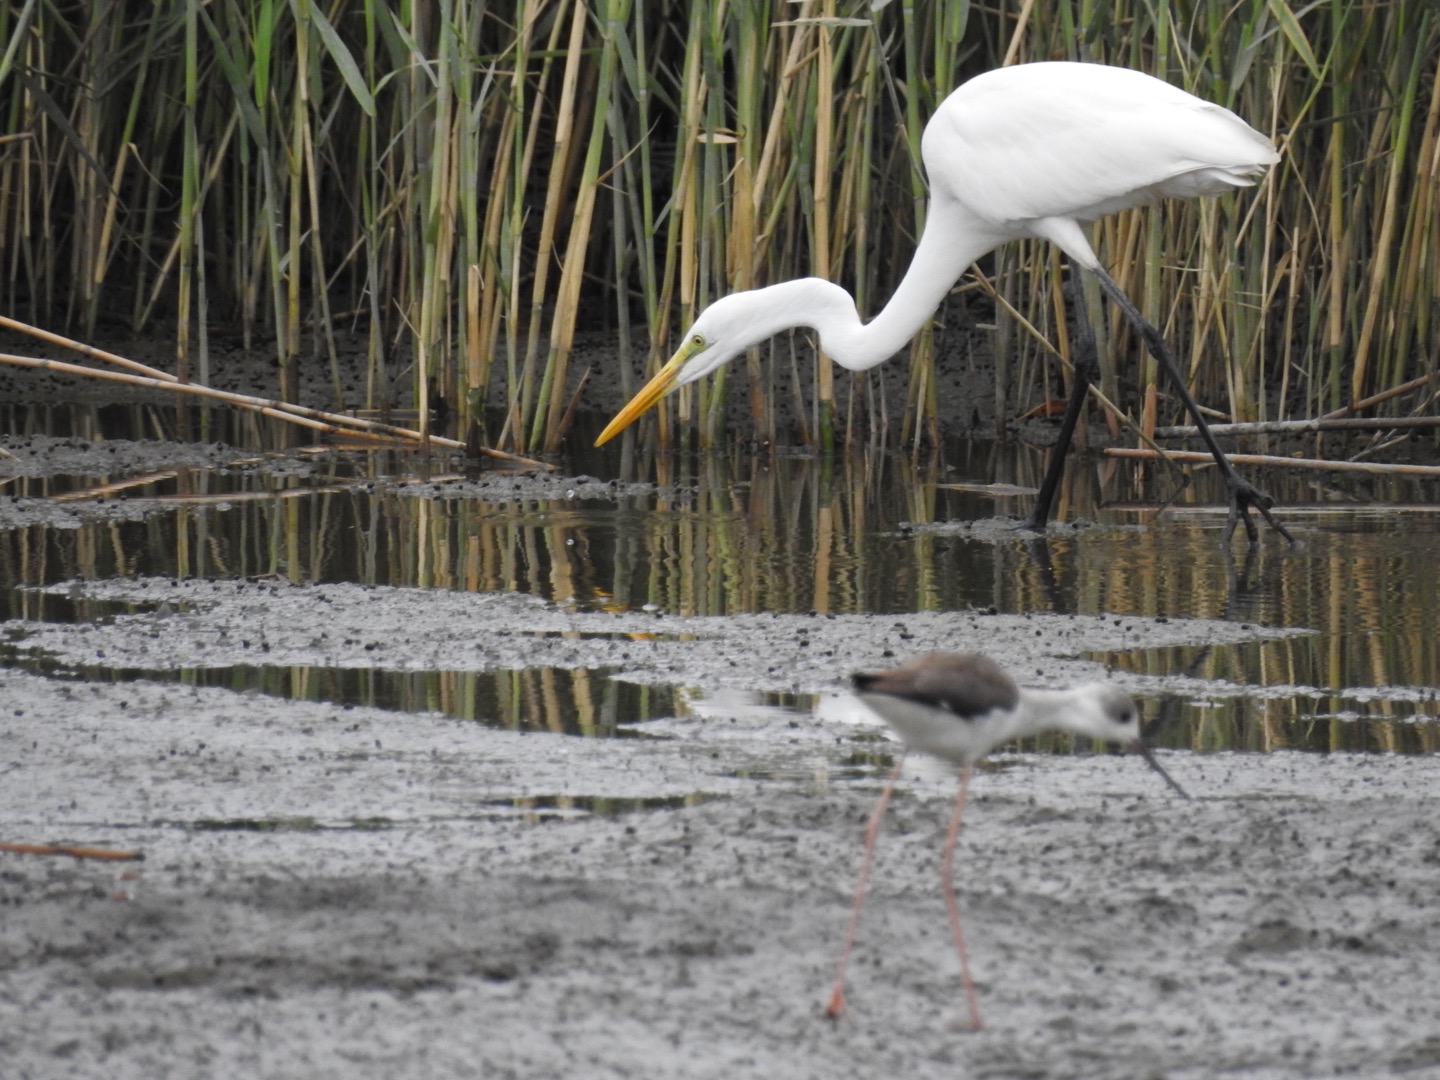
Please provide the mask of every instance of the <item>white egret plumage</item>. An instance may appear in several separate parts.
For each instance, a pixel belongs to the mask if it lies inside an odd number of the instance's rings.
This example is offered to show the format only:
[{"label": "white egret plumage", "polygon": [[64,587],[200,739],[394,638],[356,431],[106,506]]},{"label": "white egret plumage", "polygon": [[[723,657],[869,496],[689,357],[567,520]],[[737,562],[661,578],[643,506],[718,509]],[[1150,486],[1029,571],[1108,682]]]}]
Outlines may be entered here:
[{"label": "white egret plumage", "polygon": [[[1091,273],[1135,327],[1196,422],[1226,481],[1230,512],[1224,536],[1228,540],[1241,519],[1252,541],[1258,533],[1248,511],[1256,509],[1289,540],[1290,533],[1271,513],[1272,498],[1238,475],[1215,441],[1163,338],[1102,267],[1082,226],[1110,213],[1167,199],[1209,196],[1250,185],[1280,158],[1270,140],[1234,113],[1136,70],[1090,63],[1042,62],[992,70],[963,83],[941,103],[922,134],[922,155],[930,187],[929,210],[912,263],[886,306],[868,323],[862,321],[848,291],[814,276],[724,296],[701,312],[670,361],[619,412],[596,441],[601,445],[635,421],[669,391],[688,384],[784,329],[806,325],[817,332],[822,350],[847,370],[866,370],[893,356],[917,333],[972,262],[1005,242],[1027,238],[1047,239],[1060,247],[1075,266]],[[1077,355],[1074,389],[1058,447],[1028,525],[1043,527],[1082,400],[1099,367],[1091,344],[1088,355]]]}]

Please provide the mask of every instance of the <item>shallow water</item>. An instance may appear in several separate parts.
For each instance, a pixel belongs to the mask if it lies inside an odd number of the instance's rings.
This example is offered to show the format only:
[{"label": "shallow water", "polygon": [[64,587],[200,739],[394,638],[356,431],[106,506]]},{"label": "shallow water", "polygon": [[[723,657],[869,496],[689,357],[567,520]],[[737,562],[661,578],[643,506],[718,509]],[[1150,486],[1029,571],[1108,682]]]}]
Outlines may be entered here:
[{"label": "shallow water", "polygon": [[625,462],[624,452],[582,459],[558,477],[428,475],[415,457],[94,443],[0,454],[0,666],[4,724],[6,840],[143,852],[144,864],[6,855],[0,1022],[20,1074],[157,1075],[169,1060],[243,1062],[244,1074],[385,1073],[444,1049],[443,1073],[589,1074],[806,1075],[1297,1076],[1434,1069],[1436,763],[1424,754],[1165,753],[1193,801],[1172,797],[1136,757],[1083,754],[996,754],[971,792],[956,874],[989,1028],[957,1031],[958,982],[934,871],[956,789],[949,770],[911,758],[878,855],[844,1023],[820,1019],[847,917],[862,829],[895,743],[840,690],[845,671],[923,648],[985,645],[1021,677],[1067,683],[1114,663],[1172,746],[1435,748],[1431,514],[1423,487],[1319,488],[1267,477],[1305,543],[1219,551],[1217,514],[1188,508],[1155,521],[1144,476],[1087,462],[1074,466],[1064,515],[1102,523],[1028,544],[992,516],[1014,507],[943,483],[1032,482],[1038,454],[952,447],[945,468],[885,458]]},{"label": "shallow water", "polygon": [[[1146,704],[1163,744],[1197,748],[1436,751],[1440,656],[1431,636],[1440,613],[1434,570],[1440,527],[1434,481],[1258,475],[1300,542],[1292,547],[1263,526],[1258,544],[1218,542],[1224,519],[1213,470],[1191,470],[1188,488],[1150,469],[1093,458],[1073,461],[1056,512],[1062,523],[1041,540],[1013,532],[1000,520],[1024,514],[1030,497],[1005,492],[1034,486],[1044,462],[1038,449],[967,442],[921,464],[899,455],[647,456],[630,448],[578,452],[553,476],[443,472],[413,455],[325,450],[233,454],[217,465],[165,464],[93,440],[108,434],[165,432],[161,411],[51,411],[17,429],[77,436],[67,472],[0,477],[11,515],[0,534],[0,618],[70,622],[114,617],[106,602],[37,593],[18,588],[117,575],[280,579],[527,593],[576,610],[640,610],[703,615],[780,612],[890,615],[919,611],[1045,612],[1226,620],[1308,630],[1306,634],[1240,644],[1088,653],[1115,668],[1157,680],[1179,673],[1213,682],[1213,693],[1181,700],[1157,688]],[[506,727],[613,735],[655,716],[702,706],[673,691],[618,682],[599,670],[482,673],[274,668],[258,663],[168,672],[183,681],[338,702],[441,711]],[[160,675],[96,663],[70,675],[117,680]],[[800,701],[754,700],[751,707],[814,710]]]}]

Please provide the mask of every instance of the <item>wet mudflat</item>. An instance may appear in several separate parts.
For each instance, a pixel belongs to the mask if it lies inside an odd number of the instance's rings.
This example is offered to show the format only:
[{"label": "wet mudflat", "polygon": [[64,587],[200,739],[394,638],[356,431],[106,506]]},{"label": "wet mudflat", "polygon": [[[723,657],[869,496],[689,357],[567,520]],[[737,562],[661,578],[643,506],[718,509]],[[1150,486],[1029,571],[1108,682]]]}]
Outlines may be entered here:
[{"label": "wet mudflat", "polygon": [[[207,461],[171,461],[168,444],[115,443],[125,466],[11,469],[0,514],[4,595],[0,794],[7,841],[85,843],[145,852],[141,864],[0,855],[0,1054],[12,1076],[1034,1076],[1039,1077],[1417,1075],[1440,1069],[1436,921],[1437,660],[1428,634],[1437,601],[1421,572],[1437,530],[1421,489],[1356,503],[1334,490],[1290,493],[1304,546],[1217,551],[1218,516],[1197,508],[1154,521],[1124,506],[1135,490],[1083,470],[1062,525],[1039,548],[975,522],[1007,508],[940,485],[1008,478],[983,457],[904,484],[877,465],[824,473],[805,461],[712,476],[705,467],[609,478],[439,475],[394,467],[215,450]],[[1138,758],[1049,740],[1000,755],[976,780],[956,868],[987,1029],[969,1033],[935,870],[954,782],[941,768],[914,759],[882,840],[843,1020],[821,1018],[848,909],[862,826],[896,745],[842,693],[846,674],[935,648],[984,649],[1032,685],[1112,677],[1158,721],[1166,767],[1197,799],[1177,800]],[[120,498],[93,492],[119,475],[156,477]]]}]

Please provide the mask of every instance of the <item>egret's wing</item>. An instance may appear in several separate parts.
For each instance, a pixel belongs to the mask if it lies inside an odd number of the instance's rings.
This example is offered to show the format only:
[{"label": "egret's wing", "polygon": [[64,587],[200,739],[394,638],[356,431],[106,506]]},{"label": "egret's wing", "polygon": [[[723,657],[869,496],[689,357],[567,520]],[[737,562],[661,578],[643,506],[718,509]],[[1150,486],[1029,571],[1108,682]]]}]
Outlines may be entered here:
[{"label": "egret's wing", "polygon": [[924,133],[923,152],[933,191],[962,203],[981,218],[1004,228],[1047,217],[1086,220],[1163,197],[1208,194],[1244,184],[1278,158],[1269,141],[1232,113],[1140,72],[1101,65],[1046,63],[994,70],[967,82],[942,103]]}]

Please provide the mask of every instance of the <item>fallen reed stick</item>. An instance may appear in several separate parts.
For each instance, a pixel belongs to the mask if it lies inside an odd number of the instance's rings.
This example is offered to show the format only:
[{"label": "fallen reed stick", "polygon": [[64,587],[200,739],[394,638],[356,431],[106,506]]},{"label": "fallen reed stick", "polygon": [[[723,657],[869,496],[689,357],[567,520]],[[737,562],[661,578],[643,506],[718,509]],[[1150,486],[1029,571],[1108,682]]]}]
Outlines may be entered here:
[{"label": "fallen reed stick", "polygon": [[[361,483],[355,484],[292,488],[276,491],[260,491],[202,494],[180,494],[145,496],[127,500],[131,503],[163,506],[180,505],[184,506],[227,505],[236,503],[278,501],[322,495],[345,493],[360,488]],[[55,503],[76,502],[108,497],[136,487],[174,477],[177,473],[169,472],[138,478],[132,482],[104,485],[42,498],[42,501]]]},{"label": "fallen reed stick", "polygon": [[[322,415],[319,410],[307,410],[303,413],[286,410],[283,403],[215,389],[196,383],[180,382],[172,378],[168,381],[149,376],[102,370],[49,359],[0,354],[0,363],[122,383],[129,385],[209,398],[254,411],[273,418],[305,426],[325,433],[352,435],[358,432],[350,426],[356,422],[354,418],[339,417],[341,424],[326,422],[308,414],[313,413]],[[400,429],[370,433],[395,439],[420,438],[419,433]],[[440,445],[459,446],[456,441],[432,437],[431,441]],[[363,421],[359,423],[382,429],[389,426]]]},{"label": "fallen reed stick", "polygon": [[[1406,429],[1440,427],[1440,416],[1391,418],[1319,418],[1302,420],[1252,422],[1208,425],[1213,435],[1231,435],[1302,433],[1338,430]],[[1155,428],[1155,438],[1193,437],[1198,435],[1198,429],[1193,424]]]},{"label": "fallen reed stick", "polygon": [[83,355],[117,365],[138,374],[169,383],[178,383],[178,376],[150,366],[41,328],[0,315],[0,326],[78,352]]},{"label": "fallen reed stick", "polygon": [[140,861],[144,859],[143,852],[84,846],[0,842],[0,852],[49,856],[67,856],[75,858],[92,859],[111,861]]},{"label": "fallen reed stick", "polygon": [[[1233,464],[1308,469],[1320,471],[1349,472],[1424,477],[1440,477],[1440,466],[1341,461],[1252,454],[1231,454],[1227,457]],[[1139,460],[1156,460],[1162,458],[1185,463],[1213,463],[1214,459],[1210,453],[1201,451],[1158,451],[1136,448],[1108,448],[1102,451],[1105,456]]]},{"label": "fallen reed stick", "polygon": [[[423,436],[419,431],[293,404],[220,390],[195,383],[180,382],[165,374],[143,375],[92,368],[54,360],[0,353],[0,363],[88,378],[96,378],[136,386],[208,398],[327,434],[352,438],[416,442],[424,441],[449,449],[465,449],[465,442],[438,436]],[[521,466],[548,470],[552,467],[540,461],[481,446],[480,452],[492,458]]]},{"label": "fallen reed stick", "polygon": [[110,483],[93,486],[83,490],[64,492],[46,497],[43,501],[58,502],[85,501],[117,494],[139,487],[176,478],[179,473],[175,470],[165,470]]},{"label": "fallen reed stick", "polygon": [[1327,420],[1339,418],[1353,412],[1379,404],[1413,390],[1418,389],[1436,380],[1436,373],[1432,373],[1418,377],[1326,414],[1322,418]]}]

